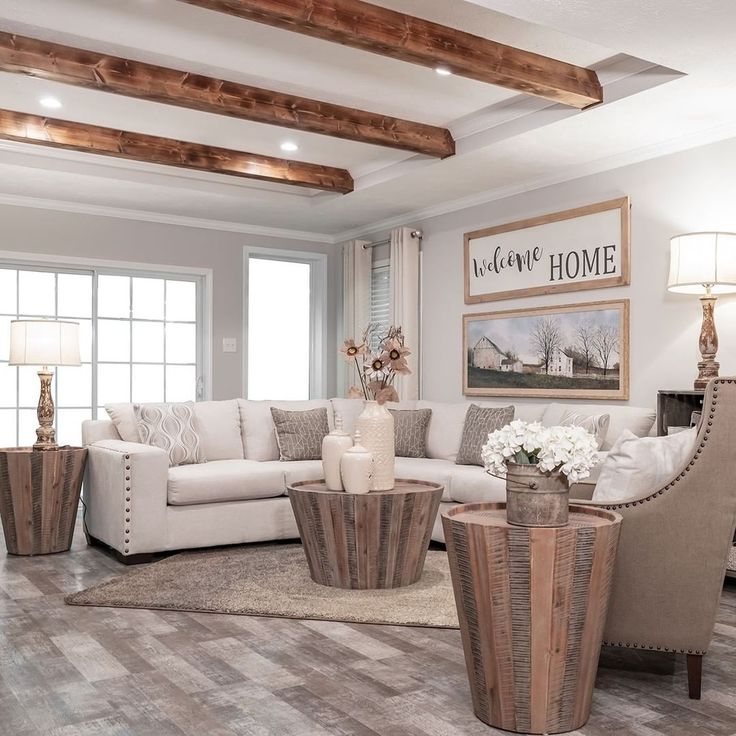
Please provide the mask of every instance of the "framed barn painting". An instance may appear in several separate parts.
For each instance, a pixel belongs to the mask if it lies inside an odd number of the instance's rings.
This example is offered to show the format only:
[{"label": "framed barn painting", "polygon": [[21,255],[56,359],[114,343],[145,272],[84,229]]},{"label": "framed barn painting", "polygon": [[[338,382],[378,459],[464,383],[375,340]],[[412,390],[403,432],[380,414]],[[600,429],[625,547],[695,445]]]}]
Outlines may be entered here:
[{"label": "framed barn painting", "polygon": [[561,306],[463,315],[463,394],[470,396],[496,396],[570,398],[604,400],[629,400],[629,299]]},{"label": "framed barn painting", "polygon": [[467,233],[464,244],[464,287],[466,304],[626,285],[630,283],[630,204],[628,196],[583,207]]}]

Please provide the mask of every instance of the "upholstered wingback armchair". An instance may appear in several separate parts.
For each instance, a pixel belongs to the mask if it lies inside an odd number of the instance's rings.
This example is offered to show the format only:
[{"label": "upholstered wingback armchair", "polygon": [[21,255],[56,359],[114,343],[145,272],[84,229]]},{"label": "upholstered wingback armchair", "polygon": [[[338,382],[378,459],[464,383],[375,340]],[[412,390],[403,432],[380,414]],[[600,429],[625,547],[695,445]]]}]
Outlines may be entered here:
[{"label": "upholstered wingback armchair", "polygon": [[661,488],[654,488],[644,497],[621,504],[582,502],[619,512],[623,520],[608,618],[604,636],[604,645],[686,653],[690,698],[700,698],[703,655],[707,653],[713,633],[723,585],[728,555],[736,523],[736,378],[718,378],[709,383],[703,407],[703,416],[694,452],[677,474]]}]

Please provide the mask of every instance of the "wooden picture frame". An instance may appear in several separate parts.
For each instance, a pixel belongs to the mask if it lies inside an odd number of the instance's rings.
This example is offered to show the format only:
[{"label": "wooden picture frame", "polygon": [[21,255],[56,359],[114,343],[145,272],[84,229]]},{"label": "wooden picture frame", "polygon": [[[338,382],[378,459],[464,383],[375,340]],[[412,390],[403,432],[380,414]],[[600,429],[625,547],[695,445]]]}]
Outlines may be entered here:
[{"label": "wooden picture frame", "polygon": [[[607,201],[470,232],[464,235],[464,295],[466,304],[629,285],[631,278],[630,198],[626,196]],[[499,287],[490,291],[489,284],[495,283]]]},{"label": "wooden picture frame", "polygon": [[[605,400],[628,400],[630,392],[630,300],[616,300],[463,315],[463,395],[480,396]],[[544,353],[540,344],[544,340]]]}]

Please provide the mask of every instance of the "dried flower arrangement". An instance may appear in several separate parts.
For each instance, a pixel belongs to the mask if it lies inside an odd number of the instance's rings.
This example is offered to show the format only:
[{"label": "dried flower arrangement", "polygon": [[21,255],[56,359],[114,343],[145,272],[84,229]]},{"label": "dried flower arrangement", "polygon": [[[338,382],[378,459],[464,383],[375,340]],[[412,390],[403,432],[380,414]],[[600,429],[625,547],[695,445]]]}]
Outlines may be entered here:
[{"label": "dried flower arrangement", "polygon": [[[360,384],[360,388],[354,386],[349,389],[349,398],[362,398],[366,400],[374,400],[381,404],[399,399],[394,383],[396,376],[411,374],[406,358],[411,353],[404,345],[404,338],[401,327],[391,326],[385,334],[381,332],[379,326],[371,324],[364,330],[359,344],[352,338],[345,340],[341,351],[347,361],[354,361],[356,371]],[[370,345],[376,345],[375,349],[371,350]]]}]

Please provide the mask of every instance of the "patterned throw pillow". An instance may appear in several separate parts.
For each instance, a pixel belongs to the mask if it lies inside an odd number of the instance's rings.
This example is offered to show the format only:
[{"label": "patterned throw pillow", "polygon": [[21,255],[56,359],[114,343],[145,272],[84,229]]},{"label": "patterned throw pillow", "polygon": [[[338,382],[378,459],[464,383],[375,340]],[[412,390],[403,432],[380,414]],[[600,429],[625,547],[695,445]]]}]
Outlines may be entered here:
[{"label": "patterned throw pillow", "polygon": [[514,419],[515,407],[511,406],[499,408],[481,407],[472,403],[467,411],[462,435],[461,444],[456,461],[457,465],[476,465],[483,466],[481,452],[488,439],[490,433],[507,425]]},{"label": "patterned throw pillow", "polygon": [[594,435],[599,448],[602,447],[607,435],[610,423],[610,414],[588,415],[580,414],[573,410],[567,410],[560,420],[560,426],[572,426],[581,427],[585,429],[590,433]]},{"label": "patterned throw pillow", "polygon": [[205,462],[194,423],[193,402],[172,404],[149,404],[135,405],[136,422],[142,443],[158,447],[168,453],[170,467]]},{"label": "patterned throw pillow", "polygon": [[399,457],[420,458],[426,457],[426,444],[427,434],[432,413],[432,409],[406,410],[390,410],[394,420],[395,455]]},{"label": "patterned throw pillow", "polygon": [[321,459],[322,441],[329,432],[327,409],[323,408],[301,411],[290,411],[271,407],[270,411],[275,427],[281,461],[316,460]]}]

